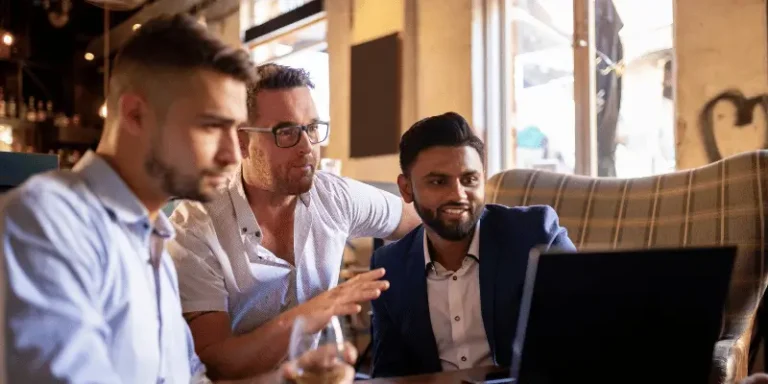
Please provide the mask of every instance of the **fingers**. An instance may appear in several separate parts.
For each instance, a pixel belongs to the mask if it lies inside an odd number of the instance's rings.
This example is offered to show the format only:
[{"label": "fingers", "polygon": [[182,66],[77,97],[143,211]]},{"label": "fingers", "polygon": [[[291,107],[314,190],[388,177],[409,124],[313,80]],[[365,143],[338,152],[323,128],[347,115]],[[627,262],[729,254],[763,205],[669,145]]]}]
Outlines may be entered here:
[{"label": "fingers", "polygon": [[352,285],[356,289],[377,289],[383,291],[387,290],[390,286],[389,281],[385,280],[378,280],[374,281],[367,281]]},{"label": "fingers", "polygon": [[[292,361],[285,364],[281,367],[281,375],[283,379],[295,381],[299,378],[299,368],[308,371],[334,371],[341,370],[342,374],[340,378],[337,377],[339,381],[333,381],[342,384],[353,384],[355,372],[352,366],[341,362],[336,359],[336,353],[334,348],[324,348],[322,347],[317,350],[310,351],[301,356],[300,361]],[[350,350],[356,360],[357,353],[355,348],[350,344],[346,342],[345,353]],[[268,382],[276,382],[273,379]]]},{"label": "fingers", "polygon": [[366,302],[377,299],[381,294],[381,290],[377,289],[367,289],[363,290],[355,291],[349,293],[343,297],[338,298],[340,303],[359,303]]},{"label": "fingers", "polygon": [[338,364],[336,349],[334,345],[325,345],[317,349],[308,351],[302,355],[298,360],[293,360],[281,365],[282,377],[289,380],[294,380],[298,378],[300,369],[316,371],[326,370],[331,368]]},{"label": "fingers", "polygon": [[354,345],[347,341],[344,344],[343,357],[346,362],[350,364],[354,364],[357,362],[358,356],[358,352]]},{"label": "fingers", "polygon": [[[347,285],[346,283],[333,289],[330,296],[337,301],[345,301],[343,302],[355,301],[350,297],[355,297],[355,295],[362,291],[378,291],[379,294],[390,288],[390,283],[385,280],[378,280],[376,281],[360,281]],[[377,294],[374,298],[378,297]]]},{"label": "fingers", "polygon": [[333,306],[330,310],[331,315],[336,316],[353,315],[361,312],[363,308],[359,305],[354,303],[347,303],[345,304],[338,304]]},{"label": "fingers", "polygon": [[384,268],[379,268],[371,271],[359,274],[354,277],[343,284],[349,284],[354,282],[363,281],[372,281],[380,279],[384,276],[386,272]]},{"label": "fingers", "polygon": [[325,344],[314,350],[311,350],[303,354],[298,360],[297,364],[301,369],[317,371],[329,369],[338,364],[337,347],[333,344]]},{"label": "fingers", "polygon": [[342,384],[352,384],[354,381],[355,376],[355,372],[353,368],[351,366],[345,365],[344,368],[344,373],[342,378],[340,382]]},{"label": "fingers", "polygon": [[290,380],[295,381],[298,377],[298,368],[295,361],[289,361],[281,366],[280,370],[282,378],[286,380]]}]

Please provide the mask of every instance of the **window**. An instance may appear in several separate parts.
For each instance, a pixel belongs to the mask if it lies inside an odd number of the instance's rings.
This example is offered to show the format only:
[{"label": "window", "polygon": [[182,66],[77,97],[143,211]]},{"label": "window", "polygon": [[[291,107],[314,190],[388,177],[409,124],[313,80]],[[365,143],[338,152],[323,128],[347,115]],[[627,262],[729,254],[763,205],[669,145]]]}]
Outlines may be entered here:
[{"label": "window", "polygon": [[261,24],[310,2],[311,0],[241,0],[240,13],[241,36],[244,36],[246,30],[250,28]]},{"label": "window", "polygon": [[674,109],[670,82],[673,51],[673,0],[648,0],[640,2],[631,0],[597,0],[595,8],[596,61],[597,151],[597,170],[599,176],[638,177],[675,171]]},{"label": "window", "polygon": [[[672,97],[673,19],[673,0],[517,0],[513,1],[495,0],[498,4],[506,23],[510,23],[511,37],[505,47],[512,62],[512,83],[508,99],[513,111],[506,120],[515,137],[514,148],[504,148],[514,154],[514,167],[546,169],[559,172],[589,174],[595,176],[639,177],[675,170],[674,110]],[[585,26],[594,28],[594,37],[591,43],[595,56],[575,54],[581,45],[574,49],[574,36],[588,36]],[[594,4],[594,9],[574,15],[574,10],[586,10],[587,4]],[[594,82],[595,89],[592,95],[583,87],[589,87],[590,81]],[[595,117],[591,119],[576,119],[585,114]],[[574,79],[589,79],[586,83]]]},{"label": "window", "polygon": [[517,119],[513,125],[517,144],[515,161],[516,167],[545,169],[560,172],[573,173],[575,165],[575,109],[573,83],[574,79],[573,50],[571,46],[573,31],[573,0],[534,0],[519,2],[519,6],[512,9],[511,15],[514,40],[514,107]]}]

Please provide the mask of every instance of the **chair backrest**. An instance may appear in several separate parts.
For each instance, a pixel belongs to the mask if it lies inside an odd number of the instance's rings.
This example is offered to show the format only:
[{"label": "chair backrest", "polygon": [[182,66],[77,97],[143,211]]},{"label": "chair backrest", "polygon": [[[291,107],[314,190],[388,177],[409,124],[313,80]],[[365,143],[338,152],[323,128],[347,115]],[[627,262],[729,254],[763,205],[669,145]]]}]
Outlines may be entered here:
[{"label": "chair backrest", "polygon": [[0,194],[19,185],[32,175],[50,170],[54,170],[58,168],[58,157],[55,155],[7,152],[0,152]]},{"label": "chair backrest", "polygon": [[754,317],[766,285],[766,203],[768,199],[768,151],[762,150],[737,155],[699,168],[655,176],[631,179],[595,178],[524,169],[508,170],[493,176],[486,185],[486,202],[511,206],[550,205],[557,211],[561,224],[568,229],[570,237],[578,249],[605,249],[734,245],[739,247],[724,317],[724,328],[715,350],[713,373],[715,382],[728,382],[747,374],[747,356]]}]

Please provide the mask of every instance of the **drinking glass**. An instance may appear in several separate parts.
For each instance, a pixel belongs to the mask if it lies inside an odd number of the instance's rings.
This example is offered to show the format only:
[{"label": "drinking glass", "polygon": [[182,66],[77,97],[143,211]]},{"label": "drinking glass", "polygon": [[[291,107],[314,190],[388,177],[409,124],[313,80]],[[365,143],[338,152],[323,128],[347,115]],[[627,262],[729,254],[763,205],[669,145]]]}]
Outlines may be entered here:
[{"label": "drinking glass", "polygon": [[327,368],[309,367],[298,367],[298,377],[295,381],[299,384],[338,384],[343,378],[345,373],[343,363],[344,347],[344,337],[339,319],[334,315],[327,323],[318,319],[302,316],[295,318],[292,330],[289,347],[289,356],[291,360],[298,361],[305,354],[311,351],[319,349],[327,350],[335,356],[339,363]]}]

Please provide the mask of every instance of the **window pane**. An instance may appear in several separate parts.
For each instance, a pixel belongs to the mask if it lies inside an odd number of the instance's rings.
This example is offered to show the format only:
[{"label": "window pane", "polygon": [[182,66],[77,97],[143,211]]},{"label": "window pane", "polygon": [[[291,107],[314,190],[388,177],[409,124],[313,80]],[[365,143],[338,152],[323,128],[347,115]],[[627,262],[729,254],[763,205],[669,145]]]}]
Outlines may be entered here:
[{"label": "window pane", "polygon": [[256,26],[290,11],[312,1],[313,0],[241,0],[240,4],[241,16],[241,35],[249,28]]},{"label": "window pane", "polygon": [[673,0],[595,0],[597,117],[597,155],[599,176],[641,177],[675,170],[674,110],[672,96],[671,70],[673,53]]},{"label": "window pane", "polygon": [[261,64],[274,61],[284,57],[288,57],[302,51],[309,50],[325,50],[326,43],[327,20],[321,20],[321,21],[311,24],[283,35],[273,40],[254,46],[251,51],[252,58],[256,64]]},{"label": "window pane", "polygon": [[516,116],[516,166],[523,168],[539,168],[562,172],[572,173],[575,165],[575,117],[573,83],[573,50],[571,46],[573,29],[573,0],[519,0],[512,13],[514,42],[514,93]]}]

